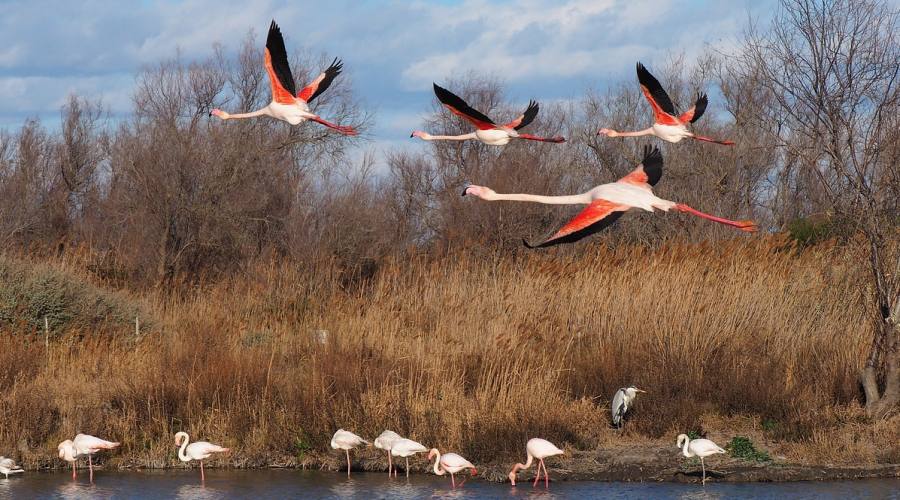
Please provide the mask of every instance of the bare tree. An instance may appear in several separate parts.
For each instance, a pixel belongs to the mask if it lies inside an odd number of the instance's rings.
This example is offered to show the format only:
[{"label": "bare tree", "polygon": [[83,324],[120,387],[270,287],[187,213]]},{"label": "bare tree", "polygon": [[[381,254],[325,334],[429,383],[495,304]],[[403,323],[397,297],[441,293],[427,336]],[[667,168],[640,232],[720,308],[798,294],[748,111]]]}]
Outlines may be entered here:
[{"label": "bare tree", "polygon": [[783,0],[769,30],[762,31],[751,25],[733,71],[761,88],[769,97],[760,101],[763,120],[770,124],[775,146],[779,152],[782,184],[804,203],[795,206],[798,212],[824,211],[866,238],[874,315],[878,323],[860,378],[865,394],[867,409],[872,416],[883,415],[900,403],[900,254],[892,243],[898,235],[898,165],[900,161],[900,62],[900,13],[895,4],[879,0]]}]

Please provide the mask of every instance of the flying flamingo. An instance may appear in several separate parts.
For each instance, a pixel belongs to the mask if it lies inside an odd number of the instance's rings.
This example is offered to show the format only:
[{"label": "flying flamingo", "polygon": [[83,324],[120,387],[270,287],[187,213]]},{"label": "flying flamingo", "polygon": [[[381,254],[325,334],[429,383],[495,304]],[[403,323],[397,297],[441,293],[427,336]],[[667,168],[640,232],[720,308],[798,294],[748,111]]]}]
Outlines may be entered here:
[{"label": "flying flamingo", "polygon": [[461,195],[472,195],[487,201],[505,200],[534,202],[546,204],[583,204],[588,206],[548,239],[536,245],[523,241],[528,248],[546,247],[564,243],[574,242],[599,231],[611,225],[626,211],[632,208],[637,208],[652,212],[656,209],[667,211],[674,209],[746,231],[751,232],[758,230],[756,224],[751,221],[735,221],[714,216],[695,210],[687,205],[658,198],[652,193],[652,188],[659,180],[662,174],[663,158],[658,149],[647,146],[644,149],[644,158],[634,171],[615,182],[597,186],[582,194],[559,196],[546,196],[527,194],[500,194],[487,187],[468,185]]},{"label": "flying flamingo", "polygon": [[674,104],[659,82],[639,61],[637,67],[637,73],[642,92],[653,109],[655,117],[654,124],[649,128],[640,131],[630,132],[619,132],[604,127],[597,133],[612,137],[627,137],[651,135],[672,143],[676,143],[687,137],[697,140],[725,145],[734,145],[734,142],[726,140],[718,140],[694,134],[687,130],[687,123],[692,123],[698,120],[704,113],[708,103],[708,98],[704,93],[699,94],[694,106],[687,111],[679,115],[676,112]]},{"label": "flying flamingo", "polygon": [[93,482],[92,455],[99,451],[117,448],[121,443],[108,441],[89,435],[79,434],[72,440],[65,440],[58,445],[58,453],[60,458],[64,460],[72,463],[73,472],[72,477],[76,479],[76,463],[79,456],[87,455],[89,458],[89,473],[90,481]]},{"label": "flying flamingo", "polygon": [[233,119],[249,118],[264,115],[288,122],[293,126],[309,119],[346,135],[356,135],[357,133],[352,127],[333,124],[310,112],[309,103],[328,88],[332,82],[341,72],[342,64],[336,57],[326,70],[298,93],[295,89],[295,82],[289,64],[283,38],[279,27],[273,19],[270,25],[266,44],[264,61],[271,85],[272,102],[257,111],[240,114],[231,114],[215,108],[209,113],[224,120]]},{"label": "flying flamingo", "polygon": [[624,422],[624,415],[630,408],[638,392],[639,393],[647,393],[645,391],[632,386],[625,388],[621,388],[617,390],[611,403],[611,409],[612,421],[620,430]]},{"label": "flying flamingo", "polygon": [[683,455],[688,458],[696,456],[700,457],[703,474],[702,479],[702,484],[705,485],[705,467],[704,458],[719,453],[723,454],[727,452],[712,441],[707,439],[696,439],[692,440],[685,434],[680,434],[677,438],[677,446],[682,449]]},{"label": "flying flamingo", "polygon": [[549,478],[544,461],[547,457],[564,454],[564,451],[559,449],[552,443],[544,439],[538,438],[532,438],[526,443],[527,460],[525,464],[519,463],[515,464],[508,476],[513,486],[515,486],[517,473],[520,469],[528,469],[532,465],[533,459],[537,458],[539,461],[537,472],[533,485],[534,488],[541,477],[541,468],[543,467],[545,483],[545,488],[549,488]]},{"label": "flying flamingo", "polygon": [[180,447],[178,453],[178,458],[183,462],[188,463],[193,460],[199,461],[201,472],[201,481],[205,483],[205,475],[203,461],[208,458],[214,453],[225,453],[230,451],[229,448],[225,448],[218,445],[203,441],[194,442],[189,444],[189,436],[186,432],[180,431],[175,434],[175,445]]},{"label": "flying flamingo", "polygon": [[403,457],[406,461],[406,476],[409,477],[409,472],[408,457],[409,457],[418,453],[428,451],[428,448],[418,442],[405,438],[401,438],[393,443],[390,453],[395,456]]},{"label": "flying flamingo", "polygon": [[4,474],[4,475],[7,480],[10,474],[23,473],[24,471],[13,459],[0,456],[0,474]]},{"label": "flying flamingo", "polygon": [[434,91],[439,100],[448,110],[473,124],[477,130],[471,133],[454,136],[435,136],[422,131],[414,131],[409,137],[417,137],[425,141],[440,140],[454,140],[458,141],[476,139],[486,144],[500,146],[505,145],[515,138],[537,141],[559,143],[566,142],[563,137],[546,138],[517,132],[532,122],[538,113],[539,109],[538,103],[532,100],[529,104],[524,113],[509,123],[502,125],[495,124],[492,119],[471,107],[461,98],[434,83]]},{"label": "flying flamingo", "polygon": [[379,449],[386,450],[387,452],[389,467],[389,477],[394,469],[392,465],[391,452],[393,445],[403,437],[394,432],[389,430],[386,430],[378,436],[373,442],[374,446]]},{"label": "flying flamingo", "polygon": [[471,475],[474,476],[478,473],[475,466],[459,455],[454,453],[449,453],[441,455],[438,449],[432,448],[429,453],[428,460],[435,458],[433,470],[436,475],[443,475],[448,472],[451,476],[451,483],[453,488],[456,488],[454,475],[466,469],[471,469]]},{"label": "flying flamingo", "polygon": [[346,452],[347,464],[348,467],[347,472],[349,479],[351,466],[349,454],[349,450],[361,445],[369,445],[370,443],[354,433],[342,429],[338,429],[334,434],[330,444],[333,449],[342,449]]}]

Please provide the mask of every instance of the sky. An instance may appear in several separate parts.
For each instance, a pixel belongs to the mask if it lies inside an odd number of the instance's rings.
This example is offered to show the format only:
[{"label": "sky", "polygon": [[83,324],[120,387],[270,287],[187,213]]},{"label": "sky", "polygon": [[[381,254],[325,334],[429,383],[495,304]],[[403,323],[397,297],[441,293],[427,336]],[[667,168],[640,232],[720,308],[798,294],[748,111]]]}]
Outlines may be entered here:
[{"label": "sky", "polygon": [[375,150],[410,146],[409,132],[419,127],[431,108],[431,84],[472,71],[497,77],[505,84],[507,99],[524,104],[531,98],[543,101],[575,99],[590,88],[632,77],[637,59],[651,66],[673,53],[684,53],[690,61],[708,45],[727,46],[734,43],[750,17],[765,17],[773,8],[776,0],[529,0],[513,1],[453,0],[400,2],[367,0],[291,1],[261,0],[86,0],[82,1],[0,0],[0,128],[16,128],[28,117],[39,117],[48,127],[58,126],[60,107],[70,93],[101,99],[113,116],[128,116],[136,73],[142,68],[178,54],[185,60],[209,57],[216,42],[233,54],[251,29],[255,30],[262,52],[269,21],[274,18],[282,28],[289,53],[303,50],[343,58],[345,78],[350,78],[356,93],[377,118],[367,148]]}]

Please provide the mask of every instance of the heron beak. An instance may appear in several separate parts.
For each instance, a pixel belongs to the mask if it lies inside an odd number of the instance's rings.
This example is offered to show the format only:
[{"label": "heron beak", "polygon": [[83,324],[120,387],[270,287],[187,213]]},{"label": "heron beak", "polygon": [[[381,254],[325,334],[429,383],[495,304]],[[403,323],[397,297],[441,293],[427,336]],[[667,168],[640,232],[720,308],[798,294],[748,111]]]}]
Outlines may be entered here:
[{"label": "heron beak", "polygon": [[638,392],[643,393],[647,393],[647,391],[639,389],[635,389],[637,393]]}]

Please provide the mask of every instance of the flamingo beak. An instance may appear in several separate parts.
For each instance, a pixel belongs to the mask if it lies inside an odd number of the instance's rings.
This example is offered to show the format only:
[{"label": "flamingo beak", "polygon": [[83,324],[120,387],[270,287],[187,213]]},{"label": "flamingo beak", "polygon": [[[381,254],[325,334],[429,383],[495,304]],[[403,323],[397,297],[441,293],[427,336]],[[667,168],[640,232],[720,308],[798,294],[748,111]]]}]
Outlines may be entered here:
[{"label": "flamingo beak", "polygon": [[414,133],[411,133],[409,137],[412,138],[414,137]]},{"label": "flamingo beak", "polygon": [[468,185],[466,185],[463,190],[461,194],[463,197],[467,195],[467,191],[470,186]]},{"label": "flamingo beak", "polygon": [[477,470],[474,468],[472,468],[471,471],[471,476],[476,476],[477,474]]}]

